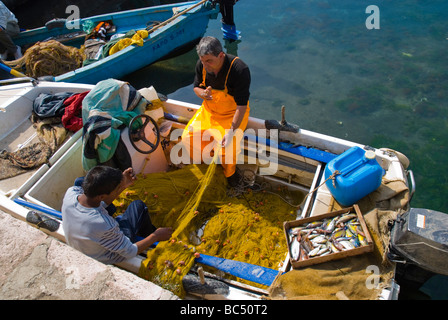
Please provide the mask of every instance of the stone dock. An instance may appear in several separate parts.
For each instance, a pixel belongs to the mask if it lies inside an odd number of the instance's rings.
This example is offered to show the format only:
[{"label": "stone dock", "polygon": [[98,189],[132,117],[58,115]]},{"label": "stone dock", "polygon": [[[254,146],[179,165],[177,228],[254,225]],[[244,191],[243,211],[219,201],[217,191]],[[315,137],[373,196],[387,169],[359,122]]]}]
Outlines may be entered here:
[{"label": "stone dock", "polygon": [[0,270],[0,300],[7,300],[110,300],[178,300],[177,296],[166,290],[131,273],[110,265],[106,265],[88,257],[55,238],[48,235],[25,222],[17,219],[0,210]]}]

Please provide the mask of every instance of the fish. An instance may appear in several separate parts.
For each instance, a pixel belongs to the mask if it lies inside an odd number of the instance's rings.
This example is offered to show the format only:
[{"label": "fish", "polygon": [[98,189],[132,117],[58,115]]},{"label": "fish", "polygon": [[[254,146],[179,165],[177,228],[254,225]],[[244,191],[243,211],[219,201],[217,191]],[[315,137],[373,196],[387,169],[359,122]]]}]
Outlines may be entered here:
[{"label": "fish", "polygon": [[292,243],[291,244],[291,255],[292,259],[297,261],[300,258],[301,246],[300,242],[293,239]]},{"label": "fish", "polygon": [[330,242],[330,248],[332,253],[336,253],[342,251],[338,249],[333,242]]},{"label": "fish", "polygon": [[322,235],[318,235],[318,236],[310,241],[314,244],[322,244],[327,242],[328,241],[327,237],[326,237]]},{"label": "fish", "polygon": [[368,245],[362,228],[360,224],[356,213],[349,212],[342,215],[337,216],[307,223],[289,230],[288,235],[291,242],[290,248],[291,258],[296,261],[303,260],[314,257],[322,256],[347,250],[351,250],[360,246]]},{"label": "fish", "polygon": [[340,237],[345,237],[346,233],[346,232],[345,228],[337,228],[337,230],[336,228],[332,234],[332,238],[335,239],[339,238]]},{"label": "fish", "polygon": [[308,237],[308,239],[312,240],[320,235],[317,233],[314,234],[310,234]]},{"label": "fish", "polygon": [[322,234],[330,234],[333,232],[330,230],[326,230],[319,228],[317,228],[312,232]]},{"label": "fish", "polygon": [[359,226],[357,226],[356,231],[359,237],[359,235],[360,235],[364,237],[365,237],[365,235],[361,227]]},{"label": "fish", "polygon": [[364,245],[362,246],[368,245],[368,243],[365,237],[366,236],[364,236],[359,233],[358,234],[358,239],[361,245]]},{"label": "fish", "polygon": [[334,230],[336,225],[336,221],[338,220],[338,217],[336,217],[332,219],[329,223],[325,229],[327,231],[332,231]]},{"label": "fish", "polygon": [[297,228],[298,227],[294,228],[290,229],[290,231],[292,235],[296,235],[300,234],[300,231],[304,228],[299,228],[301,227]]},{"label": "fish", "polygon": [[345,249],[345,248],[341,243],[340,245],[339,241],[333,239],[332,244],[340,251],[344,251]]},{"label": "fish", "polygon": [[306,252],[308,255],[309,253],[314,247],[310,240],[307,238],[305,238],[301,240],[301,245],[302,243],[303,248]]},{"label": "fish", "polygon": [[349,242],[353,244],[354,247],[359,247],[361,245],[357,237],[354,237],[350,239]]},{"label": "fish", "polygon": [[315,248],[308,253],[309,256],[311,257],[316,256],[319,251],[320,251],[321,247],[322,246],[319,246]]},{"label": "fish", "polygon": [[347,240],[343,240],[338,242],[347,250],[350,250],[355,248],[355,247],[352,243]]},{"label": "fish", "polygon": [[320,256],[325,253],[329,251],[330,249],[330,248],[326,246],[322,246],[322,248],[318,251],[316,255],[319,256]]},{"label": "fish", "polygon": [[328,225],[330,222],[330,220],[326,219],[325,218],[322,222],[321,229],[325,230]]},{"label": "fish", "polygon": [[355,236],[350,229],[351,228],[347,228],[345,231],[345,237],[350,238],[354,237]]},{"label": "fish", "polygon": [[309,258],[307,253],[306,252],[302,247],[301,249],[300,260],[307,260]]},{"label": "fish", "polygon": [[310,233],[313,231],[315,230],[313,229],[303,229],[301,230],[300,230],[299,234],[302,235],[312,234]]},{"label": "fish", "polygon": [[357,234],[357,226],[352,224],[347,224],[348,229],[350,230],[352,234],[356,236]]},{"label": "fish", "polygon": [[313,221],[315,222],[311,222],[307,224],[306,228],[316,228],[322,225],[323,222],[321,221]]},{"label": "fish", "polygon": [[342,216],[338,218],[337,223],[337,224],[346,222],[352,219],[357,217],[357,215],[353,213],[351,214],[347,214]]}]

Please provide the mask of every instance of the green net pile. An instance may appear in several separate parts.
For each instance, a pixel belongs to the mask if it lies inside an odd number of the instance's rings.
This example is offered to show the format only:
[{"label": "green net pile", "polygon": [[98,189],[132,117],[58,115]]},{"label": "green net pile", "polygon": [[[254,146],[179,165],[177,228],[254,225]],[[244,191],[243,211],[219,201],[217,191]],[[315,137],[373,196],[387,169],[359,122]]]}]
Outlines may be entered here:
[{"label": "green net pile", "polygon": [[[286,256],[287,249],[282,222],[296,219],[296,208],[283,200],[287,190],[266,188],[257,192],[248,189],[238,197],[228,195],[227,182],[220,165],[210,165],[190,165],[180,169],[166,173],[155,173],[146,175],[139,175],[138,179],[132,187],[124,191],[114,203],[118,207],[117,214],[122,213],[132,200],[141,199],[146,203],[153,224],[157,227],[171,227],[175,230],[171,240],[159,243],[155,249],[150,250],[140,269],[139,275],[171,291],[182,298],[185,294],[182,284],[182,278],[193,266],[195,257],[202,254],[240,261],[276,269],[281,266]],[[303,194],[288,194],[298,204],[303,198]]]}]

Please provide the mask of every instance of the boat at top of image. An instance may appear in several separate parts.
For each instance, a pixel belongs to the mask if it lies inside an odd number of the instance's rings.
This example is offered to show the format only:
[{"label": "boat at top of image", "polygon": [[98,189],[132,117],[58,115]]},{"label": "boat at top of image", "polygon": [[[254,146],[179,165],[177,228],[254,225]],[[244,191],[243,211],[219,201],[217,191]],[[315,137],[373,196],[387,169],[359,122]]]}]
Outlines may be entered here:
[{"label": "boat at top of image", "polygon": [[[244,187],[236,191],[226,188],[226,181],[218,165],[207,185],[202,184],[211,165],[176,164],[171,154],[178,146],[175,131],[181,132],[200,106],[164,98],[152,88],[139,89],[147,104],[140,117],[150,116],[154,121],[142,128],[148,141],[154,142],[149,151],[147,143],[134,137],[128,127],[123,128],[120,134],[138,177],[135,188],[125,190],[114,203],[121,212],[131,200],[137,198],[144,200],[156,221],[172,218],[182,215],[187,203],[202,187],[204,192],[192,219],[178,237],[147,251],[145,255],[121,262],[119,266],[178,294],[179,284],[183,289],[182,297],[209,299],[293,299],[297,298],[344,299],[397,299],[400,286],[398,269],[411,265],[421,268],[421,274],[446,274],[444,267],[447,261],[446,241],[441,235],[446,229],[447,220],[434,211],[410,208],[410,202],[415,186],[408,159],[398,152],[388,149],[378,149],[303,129],[288,123],[284,117],[280,120],[267,120],[251,117],[246,130],[241,163],[237,166],[244,176]],[[50,123],[32,117],[33,106],[40,95],[79,97],[95,89],[95,85],[36,81],[0,86],[0,140],[2,152],[2,167],[9,166],[0,182],[0,208],[18,218],[65,242],[60,213],[63,196],[77,177],[84,176],[82,131],[79,126],[72,130],[60,124]],[[166,261],[159,278],[152,275],[151,253],[161,246],[173,253]],[[365,243],[352,236],[356,233],[365,237]],[[161,281],[162,273],[167,276],[168,283]],[[375,168],[374,179],[366,178]],[[50,149],[37,149],[39,144]],[[344,234],[336,233],[338,227]],[[120,85],[129,85],[117,80]]]},{"label": "boat at top of image", "polygon": [[[14,43],[20,46],[24,52],[24,58],[7,63],[9,67],[17,68],[19,72],[35,78],[46,76],[54,76],[54,82],[70,82],[94,84],[109,77],[120,78],[168,56],[177,54],[183,50],[191,48],[204,34],[207,28],[209,20],[216,18],[219,9],[205,0],[162,5],[105,14],[73,20],[57,19],[47,22],[46,26],[34,29],[22,31],[18,36],[13,38]],[[103,37],[97,37],[85,40],[88,33],[95,28],[101,29],[101,22],[105,25]],[[57,56],[45,56],[58,49],[59,54],[64,57],[59,64]],[[78,49],[84,44],[85,59]],[[36,50],[31,51],[30,47],[38,42]],[[26,68],[21,66],[29,60]],[[35,67],[38,65],[46,67]],[[29,55],[25,50],[29,50]]]}]

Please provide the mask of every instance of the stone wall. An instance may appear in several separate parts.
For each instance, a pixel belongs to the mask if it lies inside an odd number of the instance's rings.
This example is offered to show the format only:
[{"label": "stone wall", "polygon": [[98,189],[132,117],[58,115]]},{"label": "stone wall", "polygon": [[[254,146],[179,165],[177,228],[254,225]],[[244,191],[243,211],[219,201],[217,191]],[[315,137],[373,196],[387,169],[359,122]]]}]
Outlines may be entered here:
[{"label": "stone wall", "polygon": [[22,221],[15,218],[0,210],[0,271],[0,300],[109,300],[113,299],[128,300],[178,300],[177,296],[162,288],[133,274],[110,265],[106,265],[88,257],[58,240]]}]

